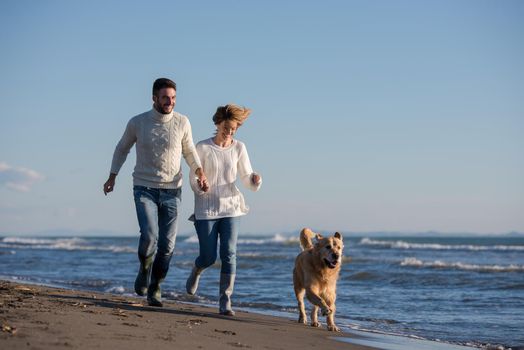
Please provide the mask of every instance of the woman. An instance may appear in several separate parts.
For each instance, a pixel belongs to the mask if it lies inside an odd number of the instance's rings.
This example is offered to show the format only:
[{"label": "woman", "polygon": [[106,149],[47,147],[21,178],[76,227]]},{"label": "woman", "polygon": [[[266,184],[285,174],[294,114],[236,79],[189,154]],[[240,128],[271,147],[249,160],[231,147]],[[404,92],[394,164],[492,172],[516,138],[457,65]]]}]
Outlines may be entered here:
[{"label": "woman", "polygon": [[215,136],[199,142],[196,146],[197,151],[207,178],[207,183],[201,183],[195,178],[191,178],[191,186],[195,194],[195,210],[193,218],[199,241],[199,256],[195,259],[195,264],[186,283],[186,289],[189,294],[194,295],[197,289],[200,275],[204,269],[214,264],[217,256],[217,243],[220,238],[220,249],[221,269],[219,289],[219,313],[223,315],[234,316],[234,312],[231,307],[231,297],[233,290],[236,272],[236,248],[240,216],[247,214],[249,209],[244,202],[244,197],[235,184],[238,176],[246,187],[257,192],[262,182],[261,176],[253,172],[245,145],[232,137],[251,113],[250,109],[233,104],[217,107],[213,120],[217,130]]}]

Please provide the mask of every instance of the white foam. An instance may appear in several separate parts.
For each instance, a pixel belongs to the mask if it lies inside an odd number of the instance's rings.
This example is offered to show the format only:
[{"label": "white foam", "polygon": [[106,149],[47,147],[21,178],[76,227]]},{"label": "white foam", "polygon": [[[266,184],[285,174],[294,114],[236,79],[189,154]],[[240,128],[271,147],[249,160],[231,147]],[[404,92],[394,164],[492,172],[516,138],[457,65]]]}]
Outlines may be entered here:
[{"label": "white foam", "polygon": [[198,237],[196,234],[190,236],[183,241],[186,243],[197,243],[199,242]]},{"label": "white foam", "polygon": [[24,238],[20,237],[6,237],[2,239],[2,242],[7,243],[15,244],[34,245],[40,245],[63,244],[72,243],[85,242],[85,240],[78,238],[51,239]]},{"label": "white foam", "polygon": [[422,267],[435,268],[439,268],[443,269],[447,268],[454,269],[474,271],[489,272],[524,272],[524,265],[518,265],[514,264],[508,265],[488,265],[468,264],[460,262],[446,262],[439,260],[432,261],[428,262],[422,261],[413,257],[409,257],[411,258],[406,258],[400,262],[400,266]]},{"label": "white foam", "polygon": [[125,288],[122,286],[114,286],[116,287],[107,288],[105,292],[109,293],[118,294],[124,294],[125,292]]},{"label": "white foam", "polygon": [[[250,244],[255,245],[270,244],[281,243],[279,244],[294,243],[299,243],[299,237],[289,237],[282,234],[278,233],[272,236],[251,238],[244,236],[237,240],[237,244]],[[197,235],[191,235],[184,240],[185,243],[199,243]]]},{"label": "white foam", "polygon": [[364,245],[379,246],[396,249],[415,249],[438,250],[464,250],[479,251],[496,250],[509,251],[511,250],[524,251],[524,246],[520,245],[461,245],[459,244],[455,245],[431,243],[412,243],[398,240],[396,241],[376,240],[367,238],[363,238],[358,244]]},{"label": "white foam", "polygon": [[80,238],[66,238],[44,239],[13,237],[5,237],[0,242],[0,248],[19,249],[41,249],[58,250],[77,251],[81,250],[86,251],[108,251],[120,253],[128,253],[135,252],[137,249],[125,246],[117,246],[113,245],[107,246],[89,246],[87,240]]},{"label": "white foam", "polygon": [[292,243],[297,242],[299,241],[298,237],[287,237],[284,235],[278,233],[270,237],[247,239],[246,238],[238,240],[238,244],[264,244],[285,243]]}]

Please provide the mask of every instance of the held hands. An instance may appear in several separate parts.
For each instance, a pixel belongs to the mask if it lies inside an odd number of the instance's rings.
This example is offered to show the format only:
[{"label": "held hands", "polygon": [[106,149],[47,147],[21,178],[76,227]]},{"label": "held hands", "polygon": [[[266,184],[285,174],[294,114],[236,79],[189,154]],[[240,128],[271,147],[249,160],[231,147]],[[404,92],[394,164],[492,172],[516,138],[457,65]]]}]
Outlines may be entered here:
[{"label": "held hands", "polygon": [[196,173],[197,177],[197,183],[199,187],[203,192],[207,192],[209,189],[209,185],[206,177],[202,169],[200,168],[198,168],[195,173]]},{"label": "held hands", "polygon": [[197,183],[199,187],[203,192],[207,192],[209,190],[209,186],[206,178],[202,179],[198,178],[197,181]]}]

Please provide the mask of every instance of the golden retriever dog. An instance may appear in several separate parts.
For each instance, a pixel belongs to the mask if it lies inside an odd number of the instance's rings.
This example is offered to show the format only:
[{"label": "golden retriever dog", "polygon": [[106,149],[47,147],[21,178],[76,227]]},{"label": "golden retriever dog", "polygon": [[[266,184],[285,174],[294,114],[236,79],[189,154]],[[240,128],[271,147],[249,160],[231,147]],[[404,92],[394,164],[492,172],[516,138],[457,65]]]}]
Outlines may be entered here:
[{"label": "golden retriever dog", "polygon": [[[342,235],[337,231],[332,237],[324,237],[319,234],[312,232],[309,228],[304,228],[300,234],[300,244],[303,250],[296,258],[293,273],[294,290],[298,302],[299,314],[298,323],[307,324],[307,316],[305,311],[304,296],[312,303],[313,307],[311,314],[311,326],[316,327],[320,327],[317,316],[319,307],[323,315],[326,316],[328,331],[340,332],[340,330],[334,323],[336,292],[336,286],[341,266],[342,259],[343,243]],[[316,242],[312,243],[314,237]]]}]

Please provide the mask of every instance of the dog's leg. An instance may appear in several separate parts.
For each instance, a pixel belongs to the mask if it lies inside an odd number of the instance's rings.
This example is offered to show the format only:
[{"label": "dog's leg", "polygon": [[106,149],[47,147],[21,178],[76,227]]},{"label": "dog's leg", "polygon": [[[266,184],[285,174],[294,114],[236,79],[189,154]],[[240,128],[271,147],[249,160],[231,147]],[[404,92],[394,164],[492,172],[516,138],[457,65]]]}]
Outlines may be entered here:
[{"label": "dog's leg", "polygon": [[330,306],[332,313],[327,316],[327,327],[329,331],[340,332],[340,330],[336,325],[334,321],[334,318],[336,310],[336,306],[334,304]]},{"label": "dog's leg", "polygon": [[319,322],[318,321],[318,306],[314,305],[313,305],[311,313],[311,326],[314,327],[319,327],[321,326]]},{"label": "dog's leg", "polygon": [[336,297],[335,293],[326,296],[326,301],[329,307],[332,311],[329,315],[328,313],[326,320],[327,322],[327,327],[329,331],[340,332],[340,330],[335,324],[334,320],[336,309],[335,301]]},{"label": "dog's leg", "polygon": [[323,299],[316,293],[310,288],[306,288],[306,296],[309,301],[315,306],[319,307],[322,312],[322,316],[326,316],[332,313],[332,311]]},{"label": "dog's leg", "polygon": [[305,291],[304,289],[300,290],[295,290],[296,297],[298,302],[299,313],[299,317],[298,322],[303,324],[307,324],[307,316],[306,314],[304,301]]}]

